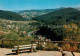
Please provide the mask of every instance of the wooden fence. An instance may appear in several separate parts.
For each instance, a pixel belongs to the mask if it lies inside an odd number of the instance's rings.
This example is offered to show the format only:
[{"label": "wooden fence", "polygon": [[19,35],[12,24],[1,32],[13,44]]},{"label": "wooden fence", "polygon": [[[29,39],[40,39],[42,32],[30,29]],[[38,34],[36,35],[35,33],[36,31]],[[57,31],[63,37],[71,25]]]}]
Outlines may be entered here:
[{"label": "wooden fence", "polygon": [[[80,43],[80,42],[71,42],[59,41],[42,41],[38,40],[40,41],[36,40],[34,41],[30,41],[30,42],[32,45],[32,52],[33,50],[33,43],[36,43],[37,41],[38,46],[40,46],[40,42],[53,43],[66,44],[73,44],[73,46],[79,45]],[[7,42],[10,41],[9,42],[13,41],[16,42],[16,41],[20,42],[24,41],[27,42],[27,40],[4,40],[0,40],[1,44],[0,44],[2,48],[3,46],[5,43],[4,44],[5,41]],[[74,56],[76,55],[74,55],[72,50],[70,50],[73,55]],[[75,50],[74,49],[74,51],[75,51]]]},{"label": "wooden fence", "polygon": [[[40,42],[44,42],[51,43],[56,43],[61,44],[59,43],[64,44],[73,44],[73,46],[79,45],[80,43],[80,42],[71,42],[59,41],[32,41],[32,46],[34,42],[38,42],[38,47],[40,43]],[[71,49],[67,50],[71,52],[73,56],[75,56],[73,52],[77,51],[75,49],[74,50],[72,46]],[[63,50],[62,52],[61,50],[62,56],[66,56],[64,52],[63,54]]]},{"label": "wooden fence", "polygon": [[[70,44],[75,44],[73,45],[78,44],[80,44],[80,42],[70,42],[66,41],[68,42],[64,41],[44,41],[37,40],[33,41],[30,41],[31,45],[32,44],[37,42],[39,45],[40,42],[53,43],[60,43],[65,44],[69,43]],[[7,41],[11,42],[12,41],[16,42],[16,41],[20,42],[24,41],[27,42],[29,40],[1,40],[0,41],[1,42],[0,45],[4,45],[4,42],[6,41],[7,43]]]}]

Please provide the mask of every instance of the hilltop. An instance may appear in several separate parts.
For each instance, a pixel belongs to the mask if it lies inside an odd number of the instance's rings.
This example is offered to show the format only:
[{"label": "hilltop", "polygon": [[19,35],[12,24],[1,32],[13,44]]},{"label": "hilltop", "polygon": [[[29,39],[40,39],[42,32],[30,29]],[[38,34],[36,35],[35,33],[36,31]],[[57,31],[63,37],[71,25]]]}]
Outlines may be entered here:
[{"label": "hilltop", "polygon": [[27,20],[27,19],[22,17],[22,16],[15,12],[9,11],[0,10],[0,19],[5,19],[9,20],[22,21]]}]

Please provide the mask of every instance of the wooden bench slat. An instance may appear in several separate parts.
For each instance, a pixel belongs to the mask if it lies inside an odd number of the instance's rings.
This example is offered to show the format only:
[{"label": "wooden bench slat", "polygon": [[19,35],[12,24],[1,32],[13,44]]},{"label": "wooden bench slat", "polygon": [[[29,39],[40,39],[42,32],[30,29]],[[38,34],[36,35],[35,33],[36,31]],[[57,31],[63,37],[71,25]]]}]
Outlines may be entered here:
[{"label": "wooden bench slat", "polygon": [[[22,46],[23,47],[19,46],[19,50],[21,48],[26,48],[26,46]],[[31,48],[31,46],[27,46],[29,48]],[[33,46],[33,48],[36,48],[36,46]],[[17,49],[17,47],[14,47],[14,49]]]},{"label": "wooden bench slat", "polygon": [[[32,48],[21,48],[18,50],[22,50],[23,49],[23,50],[27,49],[31,49]],[[13,49],[15,51],[18,49]]]},{"label": "wooden bench slat", "polygon": [[[21,49],[18,51],[24,51],[25,50],[29,51],[31,48],[27,49]],[[14,49],[16,50],[12,50],[12,52],[16,52],[18,50]]]},{"label": "wooden bench slat", "polygon": [[[27,49],[32,47],[24,47],[22,48],[18,48],[21,49]],[[33,48],[36,48],[36,46],[33,46]],[[12,49],[15,50],[16,49],[17,51],[17,48]]]},{"label": "wooden bench slat", "polygon": [[[29,45],[20,45],[19,47],[27,47],[31,46],[31,44]],[[33,44],[33,46],[36,46],[38,44]],[[14,48],[15,48],[19,46],[14,46]]]}]

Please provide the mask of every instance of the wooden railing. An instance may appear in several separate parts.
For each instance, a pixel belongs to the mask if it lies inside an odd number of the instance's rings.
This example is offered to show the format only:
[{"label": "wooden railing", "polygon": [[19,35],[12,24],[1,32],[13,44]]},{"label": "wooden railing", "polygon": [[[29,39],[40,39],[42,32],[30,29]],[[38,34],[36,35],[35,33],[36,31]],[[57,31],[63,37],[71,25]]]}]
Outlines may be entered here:
[{"label": "wooden railing", "polygon": [[[80,44],[80,42],[70,42],[66,41],[68,42],[62,41],[44,41],[36,40],[34,41],[30,41],[32,45],[32,50],[30,51],[33,51],[33,43],[36,43],[37,41],[38,46],[40,46],[40,42],[53,43],[66,44],[73,44],[73,46],[75,46],[79,44]],[[23,41],[27,42],[27,40],[0,40],[2,46],[3,46],[5,41],[7,42],[10,41],[8,42],[12,41],[16,42],[17,41],[22,42]],[[68,50],[71,51],[72,55],[75,56],[73,53],[75,50]]]},{"label": "wooden railing", "polygon": [[[39,46],[40,42],[44,42],[51,43],[56,43],[67,44],[73,44],[73,46],[77,46],[75,45],[80,44],[80,42],[70,42],[66,41],[68,42],[62,41],[39,41],[35,40],[37,41],[31,41],[33,45],[34,42],[38,42],[38,46]],[[70,51],[71,51],[72,55],[75,56],[73,52],[76,51],[76,50],[71,47],[72,49],[67,50]],[[61,50],[62,56],[66,56],[65,55]]]},{"label": "wooden railing", "polygon": [[70,42],[66,41],[68,42],[64,41],[39,41],[35,40],[37,41],[30,41],[33,42],[46,42],[50,43],[48,42],[53,43],[69,43],[72,44],[70,43],[75,44],[80,44],[80,42]]}]

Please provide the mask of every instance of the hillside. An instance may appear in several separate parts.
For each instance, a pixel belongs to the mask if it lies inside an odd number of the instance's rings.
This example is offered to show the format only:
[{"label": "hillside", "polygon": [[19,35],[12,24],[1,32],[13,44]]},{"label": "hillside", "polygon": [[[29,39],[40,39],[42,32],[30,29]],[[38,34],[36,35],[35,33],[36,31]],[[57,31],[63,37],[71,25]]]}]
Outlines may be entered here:
[{"label": "hillside", "polygon": [[4,19],[11,20],[22,21],[27,19],[25,18],[24,18],[20,15],[17,13],[9,11],[6,11],[0,10],[0,19]]},{"label": "hillside", "polygon": [[33,17],[34,17],[46,14],[55,10],[56,9],[48,9],[38,10],[34,9],[36,10],[27,10],[19,11],[19,14],[25,18],[30,19]]},{"label": "hillside", "polygon": [[80,20],[80,16],[78,15],[80,15],[80,11],[77,10],[72,8],[65,8],[63,9],[57,10],[53,12],[49,13],[45,15],[39,16],[32,19],[34,20],[41,21],[47,23],[52,23],[57,22],[55,23],[60,22],[58,23],[62,22],[63,24],[67,22],[71,22],[69,21],[74,22],[75,22]]},{"label": "hillside", "polygon": [[32,19],[34,20],[38,20],[36,21],[40,22],[35,25],[44,25],[40,27],[39,28],[39,29],[36,34],[39,35],[45,36],[45,37],[55,41],[58,40],[56,41],[61,41],[67,39],[67,41],[79,41],[80,37],[79,39],[80,35],[80,11],[77,10],[73,8],[63,8],[65,9],[60,9],[53,12],[49,13],[45,15],[39,16]]}]

